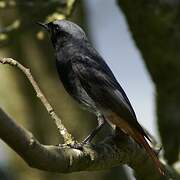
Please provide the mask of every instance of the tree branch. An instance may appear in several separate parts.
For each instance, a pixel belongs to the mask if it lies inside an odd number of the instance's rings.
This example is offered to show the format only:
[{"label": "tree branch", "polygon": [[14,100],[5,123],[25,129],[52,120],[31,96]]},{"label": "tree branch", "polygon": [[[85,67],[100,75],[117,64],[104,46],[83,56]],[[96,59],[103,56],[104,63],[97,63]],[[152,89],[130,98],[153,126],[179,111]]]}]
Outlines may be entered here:
[{"label": "tree branch", "polygon": [[[79,150],[71,148],[66,144],[63,144],[59,146],[45,145],[41,144],[29,131],[19,125],[13,120],[0,108],[0,138],[12,148],[19,156],[23,158],[26,163],[31,167],[52,172],[67,173],[81,171],[86,171],[101,170],[110,168],[116,166],[126,164],[134,169],[138,178],[138,179],[155,180],[159,180],[163,178],[163,180],[174,179],[180,179],[179,175],[172,169],[167,166],[165,167],[166,171],[166,175],[163,177],[160,177],[160,175],[155,168],[154,165],[147,155],[145,151],[141,148],[132,140],[123,133],[118,131],[116,135],[108,137],[102,141],[94,145],[95,144],[84,145],[82,150]],[[63,136],[66,143],[69,142],[69,137],[72,141],[71,135],[67,132],[66,128],[62,125],[61,121],[55,113],[52,107],[47,100],[40,90],[37,84],[31,74],[29,69],[26,68],[16,61],[10,58],[0,58],[0,63],[9,64],[18,68],[24,73],[29,80],[33,86],[36,92],[38,97],[46,108],[52,119],[56,122],[62,136]]]},{"label": "tree branch", "polygon": [[51,118],[53,119],[58,129],[60,134],[61,134],[63,138],[65,143],[70,144],[70,143],[74,143],[74,139],[70,133],[68,133],[67,129],[65,127],[62,123],[60,118],[58,116],[54,111],[53,108],[48,101],[40,89],[38,85],[31,74],[30,69],[29,69],[25,67],[21,64],[15,60],[11,58],[0,58],[0,63],[5,64],[10,64],[8,65],[14,66],[21,70],[25,75],[26,76],[33,87],[35,91],[38,98],[39,98],[46,109]]},{"label": "tree branch", "polygon": [[[68,145],[56,146],[51,146],[43,145],[28,131],[16,123],[0,108],[0,138],[10,146],[16,153],[20,155],[29,166],[43,170],[54,172],[65,173],[80,171],[89,171],[106,169],[123,164],[127,164],[135,170],[139,177],[146,178],[148,180],[148,176],[152,177],[153,173],[153,180],[159,180],[160,176],[158,172],[154,169],[154,165],[152,163],[148,158],[145,152],[135,143],[133,141],[123,134],[119,136],[112,136],[107,138],[103,141],[95,145],[85,145],[82,150],[71,149]],[[174,179],[179,178],[172,174],[172,170],[167,170],[167,174],[164,180],[168,179],[170,177]]]}]

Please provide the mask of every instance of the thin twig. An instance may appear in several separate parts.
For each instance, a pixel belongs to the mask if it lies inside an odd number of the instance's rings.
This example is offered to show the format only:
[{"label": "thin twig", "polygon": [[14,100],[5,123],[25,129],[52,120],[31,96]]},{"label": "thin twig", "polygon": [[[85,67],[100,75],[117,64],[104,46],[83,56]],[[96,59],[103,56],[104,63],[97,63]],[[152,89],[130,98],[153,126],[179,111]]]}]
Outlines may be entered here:
[{"label": "thin twig", "polygon": [[61,119],[58,116],[54,111],[52,107],[40,89],[38,85],[34,79],[30,71],[30,69],[25,67],[21,64],[15,60],[11,58],[0,58],[0,63],[4,64],[8,64],[16,67],[22,71],[26,76],[30,82],[34,89],[38,98],[39,98],[46,109],[50,116],[54,121],[58,129],[60,134],[61,134],[63,138],[65,143],[67,143],[65,144],[74,143],[74,139],[70,133],[68,133],[67,129],[65,127],[62,123]]},{"label": "thin twig", "polygon": [[67,2],[66,14],[66,18],[68,18],[72,15],[74,10],[75,10],[75,7],[78,1],[79,0],[72,0]]},{"label": "thin twig", "polygon": [[77,0],[66,0],[66,3],[64,7],[63,8],[62,10],[61,8],[57,7],[56,11],[51,14],[49,14],[46,18],[45,22],[53,21],[59,19],[59,20],[62,19],[66,19],[70,18],[73,13],[73,12],[75,9],[75,7],[79,1]]}]

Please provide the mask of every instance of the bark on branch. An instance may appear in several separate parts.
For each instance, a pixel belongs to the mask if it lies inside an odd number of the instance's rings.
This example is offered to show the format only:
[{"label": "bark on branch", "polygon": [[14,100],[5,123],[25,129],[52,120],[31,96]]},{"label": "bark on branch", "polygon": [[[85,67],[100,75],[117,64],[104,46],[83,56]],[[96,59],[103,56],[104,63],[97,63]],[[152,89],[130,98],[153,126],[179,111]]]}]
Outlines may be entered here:
[{"label": "bark on branch", "polygon": [[[118,131],[118,135],[111,136],[96,144],[85,145],[82,150],[79,150],[71,148],[66,144],[60,145],[61,146],[45,145],[41,144],[29,131],[19,125],[13,120],[0,108],[0,138],[12,148],[17,154],[24,159],[24,160],[29,166],[43,170],[62,173],[67,173],[79,171],[89,171],[106,169],[123,164],[127,164],[135,170],[138,179],[144,179],[148,180],[150,179],[157,180],[164,179],[162,180],[171,179],[180,179],[179,175],[167,166],[166,167],[166,174],[164,177],[160,177],[160,174],[155,170],[152,161],[148,157],[142,148],[140,148],[137,144],[124,134]],[[28,69],[27,69],[16,61],[10,58],[0,58],[0,62],[4,64],[7,63],[17,67],[23,71],[30,81],[36,91],[37,95],[37,89],[41,95],[37,97],[39,97],[45,106],[48,104],[47,99],[45,102],[41,98],[45,98],[37,85],[34,80]],[[50,113],[54,110],[51,107]],[[46,106],[47,111],[50,110]]]},{"label": "bark on branch", "polygon": [[[55,146],[49,145],[43,145],[28,131],[19,125],[14,121],[0,108],[0,138],[10,146],[16,153],[20,155],[29,166],[43,170],[62,173],[67,173],[79,171],[87,171],[107,169],[117,165],[127,164],[134,169],[138,176],[144,179],[160,179],[159,173],[155,170],[151,160],[149,160],[145,152],[139,146],[126,136],[122,133],[121,136],[114,136],[106,138],[105,140],[95,145],[85,145],[82,151],[70,148],[68,145]],[[171,170],[167,170],[167,174],[164,180],[174,176],[173,180],[174,179],[178,179],[178,176],[176,177]]]}]

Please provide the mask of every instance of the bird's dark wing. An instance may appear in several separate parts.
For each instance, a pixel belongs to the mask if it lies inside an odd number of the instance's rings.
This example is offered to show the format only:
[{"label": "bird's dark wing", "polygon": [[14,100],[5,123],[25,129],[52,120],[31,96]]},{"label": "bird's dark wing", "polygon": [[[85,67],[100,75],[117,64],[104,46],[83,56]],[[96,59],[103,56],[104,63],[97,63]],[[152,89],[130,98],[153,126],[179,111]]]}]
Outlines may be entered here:
[{"label": "bird's dark wing", "polygon": [[97,57],[96,56],[96,61],[93,59],[87,56],[82,55],[78,55],[71,60],[72,69],[80,81],[82,86],[86,91],[89,96],[96,102],[97,106],[98,106],[103,109],[108,109],[118,114],[118,115],[136,128],[141,129],[141,131],[143,131],[138,122],[137,121],[134,111],[125,93],[115,78],[109,67],[107,65],[103,59],[97,59]]}]

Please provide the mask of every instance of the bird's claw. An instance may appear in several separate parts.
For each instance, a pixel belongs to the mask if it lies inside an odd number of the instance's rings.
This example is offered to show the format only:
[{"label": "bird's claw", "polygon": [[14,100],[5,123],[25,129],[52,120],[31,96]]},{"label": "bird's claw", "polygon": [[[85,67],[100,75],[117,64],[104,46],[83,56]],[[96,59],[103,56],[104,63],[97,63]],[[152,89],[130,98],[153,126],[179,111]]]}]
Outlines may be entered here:
[{"label": "bird's claw", "polygon": [[61,147],[59,148],[64,148],[69,147],[74,149],[83,150],[83,147],[86,145],[90,144],[88,141],[86,142],[83,141],[80,143],[76,141],[71,143],[65,144],[58,144],[57,146]]},{"label": "bird's claw", "polygon": [[156,155],[157,156],[158,156],[162,149],[162,145],[161,147],[159,147],[155,149],[154,150],[154,151]]},{"label": "bird's claw", "polygon": [[90,144],[87,142],[76,143],[78,142],[72,144],[68,144],[69,147],[74,149],[83,150],[83,148],[84,146]]},{"label": "bird's claw", "polygon": [[75,144],[71,144],[67,145],[74,149],[83,150],[83,145],[84,147],[85,143],[73,143]]}]

